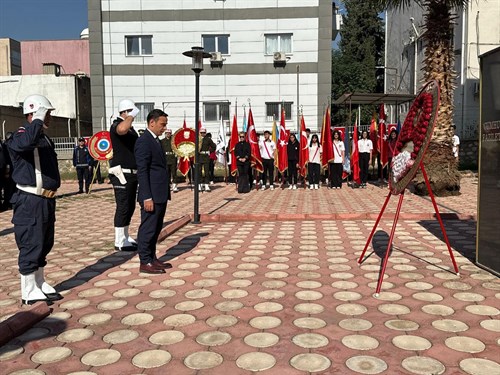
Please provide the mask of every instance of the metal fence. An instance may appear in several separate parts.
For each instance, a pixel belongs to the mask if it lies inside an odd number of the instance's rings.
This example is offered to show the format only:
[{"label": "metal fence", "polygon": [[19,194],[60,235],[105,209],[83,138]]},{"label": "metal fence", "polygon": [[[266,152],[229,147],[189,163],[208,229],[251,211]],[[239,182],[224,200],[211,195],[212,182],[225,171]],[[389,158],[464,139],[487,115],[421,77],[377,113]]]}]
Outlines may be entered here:
[{"label": "metal fence", "polygon": [[59,159],[71,158],[73,151],[77,144],[78,138],[76,137],[54,137],[56,138],[51,138],[54,143],[57,154]]}]

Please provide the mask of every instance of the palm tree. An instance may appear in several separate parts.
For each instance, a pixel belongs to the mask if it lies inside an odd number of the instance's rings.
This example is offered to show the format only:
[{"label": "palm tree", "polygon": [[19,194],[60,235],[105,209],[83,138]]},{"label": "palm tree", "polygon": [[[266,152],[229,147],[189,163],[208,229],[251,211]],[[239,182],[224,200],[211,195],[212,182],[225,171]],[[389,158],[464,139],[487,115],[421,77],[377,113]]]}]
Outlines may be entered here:
[{"label": "palm tree", "polygon": [[[454,68],[453,26],[456,15],[454,11],[463,9],[470,2],[467,0],[371,0],[382,9],[408,8],[412,3],[416,3],[424,9],[425,31],[423,35],[425,46],[423,73],[424,82],[435,80],[439,83],[441,91],[441,103],[438,114],[435,130],[424,161],[433,191],[436,195],[454,195],[459,194],[460,186],[460,175],[458,171],[458,164],[452,153],[453,121],[453,113],[454,107],[453,100],[456,74]],[[426,194],[427,190],[422,176],[417,175],[415,185],[417,193]]]}]

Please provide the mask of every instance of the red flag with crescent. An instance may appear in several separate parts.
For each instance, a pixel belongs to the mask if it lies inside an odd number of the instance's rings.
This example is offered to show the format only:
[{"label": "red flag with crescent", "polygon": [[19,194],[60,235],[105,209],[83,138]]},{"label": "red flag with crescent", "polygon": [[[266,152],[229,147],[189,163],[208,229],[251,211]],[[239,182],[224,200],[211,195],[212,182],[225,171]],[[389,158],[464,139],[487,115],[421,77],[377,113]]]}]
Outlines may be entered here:
[{"label": "red flag with crescent", "polygon": [[334,159],[333,149],[333,145],[331,129],[331,124],[330,109],[331,108],[327,107],[324,117],[322,132],[321,138],[322,154],[322,165],[324,168],[328,167],[328,163]]},{"label": "red flag with crescent", "polygon": [[280,123],[280,128],[278,144],[277,148],[278,152],[278,170],[282,173],[288,169],[288,162],[287,147],[289,136],[289,134],[286,129],[285,117],[285,113],[284,106],[282,106],[281,116]]},{"label": "red flag with crescent", "polygon": [[[178,169],[183,176],[185,176],[188,174],[190,167],[190,161],[188,157],[181,157],[178,164]],[[185,118],[183,124],[183,129],[187,129],[187,126]]]},{"label": "red flag with crescent", "polygon": [[340,135],[340,140],[343,142],[345,142],[345,127],[335,127],[334,126],[333,131],[338,131]]},{"label": "red flag with crescent", "polygon": [[299,171],[300,175],[305,177],[307,174],[307,167],[309,156],[309,147],[304,117],[302,114],[301,118],[300,133],[300,141],[299,164]]},{"label": "red flag with crescent", "polygon": [[357,121],[356,121],[354,126],[353,139],[353,145],[352,150],[351,159],[350,163],[353,175],[353,179],[358,185],[361,184],[360,175],[359,159],[358,136],[358,130]]},{"label": "red flag with crescent", "polygon": [[233,120],[231,132],[229,148],[231,157],[231,166],[230,171],[231,175],[235,176],[237,173],[237,160],[234,151],[236,145],[239,141],[239,139],[237,123],[236,115],[234,115]]},{"label": "red flag with crescent", "polygon": [[250,144],[251,152],[251,167],[262,173],[263,171],[263,165],[259,145],[251,108],[250,108],[248,113],[247,134],[247,139]]}]

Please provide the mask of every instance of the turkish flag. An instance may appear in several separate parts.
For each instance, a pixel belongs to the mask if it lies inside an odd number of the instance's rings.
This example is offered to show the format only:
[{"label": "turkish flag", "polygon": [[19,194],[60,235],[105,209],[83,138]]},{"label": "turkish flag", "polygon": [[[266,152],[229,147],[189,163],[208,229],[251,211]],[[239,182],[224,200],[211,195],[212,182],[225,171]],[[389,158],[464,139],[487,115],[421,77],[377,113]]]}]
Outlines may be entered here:
[{"label": "turkish flag", "polygon": [[353,139],[353,144],[351,158],[351,167],[353,178],[353,179],[357,184],[361,184],[360,175],[359,159],[358,138],[358,132],[357,121],[356,121],[354,126]]},{"label": "turkish flag", "polygon": [[380,155],[380,160],[383,168],[387,165],[388,161],[388,149],[387,140],[386,125],[385,123],[386,117],[384,109],[384,105],[383,102],[380,106],[379,118],[378,139],[378,145],[377,145]]},{"label": "turkish flag", "polygon": [[340,135],[340,140],[343,142],[345,142],[345,136],[346,128],[344,127],[335,127],[334,126],[333,131],[338,131]]},{"label": "turkish flag", "polygon": [[300,136],[300,141],[299,164],[299,171],[300,175],[305,177],[307,174],[307,167],[309,156],[309,147],[308,140],[306,132],[306,127],[303,114],[301,117]]},{"label": "turkish flag", "polygon": [[327,169],[328,163],[334,159],[333,149],[333,145],[331,129],[331,124],[330,109],[331,108],[327,107],[324,117],[323,122],[323,126],[321,135],[322,157],[321,155],[322,161],[322,166]]},{"label": "turkish flag", "polygon": [[[183,176],[185,176],[188,174],[190,167],[190,161],[188,157],[181,157],[178,164],[178,169]],[[188,129],[187,128],[186,120],[184,118],[183,127],[184,129]]]},{"label": "turkish flag", "polygon": [[373,148],[372,152],[373,158],[372,160],[375,160],[375,157],[378,153],[378,129],[376,120],[375,116],[375,112],[374,110],[370,126],[369,133]]},{"label": "turkish flag", "polygon": [[248,126],[246,135],[249,143],[250,143],[251,153],[251,167],[262,173],[263,169],[262,157],[261,159],[259,144],[256,131],[251,108],[250,107],[248,117]]},{"label": "turkish flag", "polygon": [[236,145],[239,141],[239,136],[238,132],[236,115],[234,115],[233,120],[230,139],[229,147],[231,158],[231,166],[230,171],[231,175],[235,176],[237,173],[237,160],[234,151]]},{"label": "turkish flag", "polygon": [[287,148],[289,133],[286,129],[285,118],[285,111],[282,105],[280,124],[279,140],[277,145],[278,153],[278,168],[279,172],[283,173],[284,171],[288,169],[288,161]]}]

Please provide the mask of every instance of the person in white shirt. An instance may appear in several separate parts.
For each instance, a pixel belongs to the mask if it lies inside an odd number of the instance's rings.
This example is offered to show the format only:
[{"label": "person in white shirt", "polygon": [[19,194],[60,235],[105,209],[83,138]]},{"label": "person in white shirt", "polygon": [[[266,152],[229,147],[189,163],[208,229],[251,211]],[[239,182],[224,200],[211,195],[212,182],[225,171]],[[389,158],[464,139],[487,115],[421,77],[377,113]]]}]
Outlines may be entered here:
[{"label": "person in white shirt", "polygon": [[332,188],[339,189],[342,187],[342,180],[343,166],[345,154],[345,148],[344,144],[341,139],[339,131],[333,131],[333,150],[334,158],[333,163],[330,163],[331,173],[330,178],[331,182],[330,183]]},{"label": "person in white shirt", "polygon": [[[460,140],[458,136],[459,135],[454,134],[453,137],[453,146],[452,150],[453,154],[457,161],[458,163],[459,159],[459,154]],[[454,131],[455,133],[456,131],[456,127],[454,124],[452,127]]]},{"label": "person in white shirt", "polygon": [[373,145],[372,141],[368,137],[368,130],[363,130],[361,135],[361,139],[358,141],[359,161],[361,187],[366,187],[366,183],[368,178],[368,174],[369,166],[371,162],[372,155]]},{"label": "person in white shirt", "polygon": [[319,139],[317,134],[312,134],[309,149],[308,171],[309,189],[319,189],[320,170],[321,162],[322,147],[319,143]]},{"label": "person in white shirt", "polygon": [[264,133],[264,140],[259,142],[259,147],[263,165],[262,184],[261,190],[266,190],[266,180],[269,179],[269,185],[271,190],[275,189],[273,184],[274,180],[274,156],[276,148],[275,142],[271,140],[271,134],[267,129]]}]

